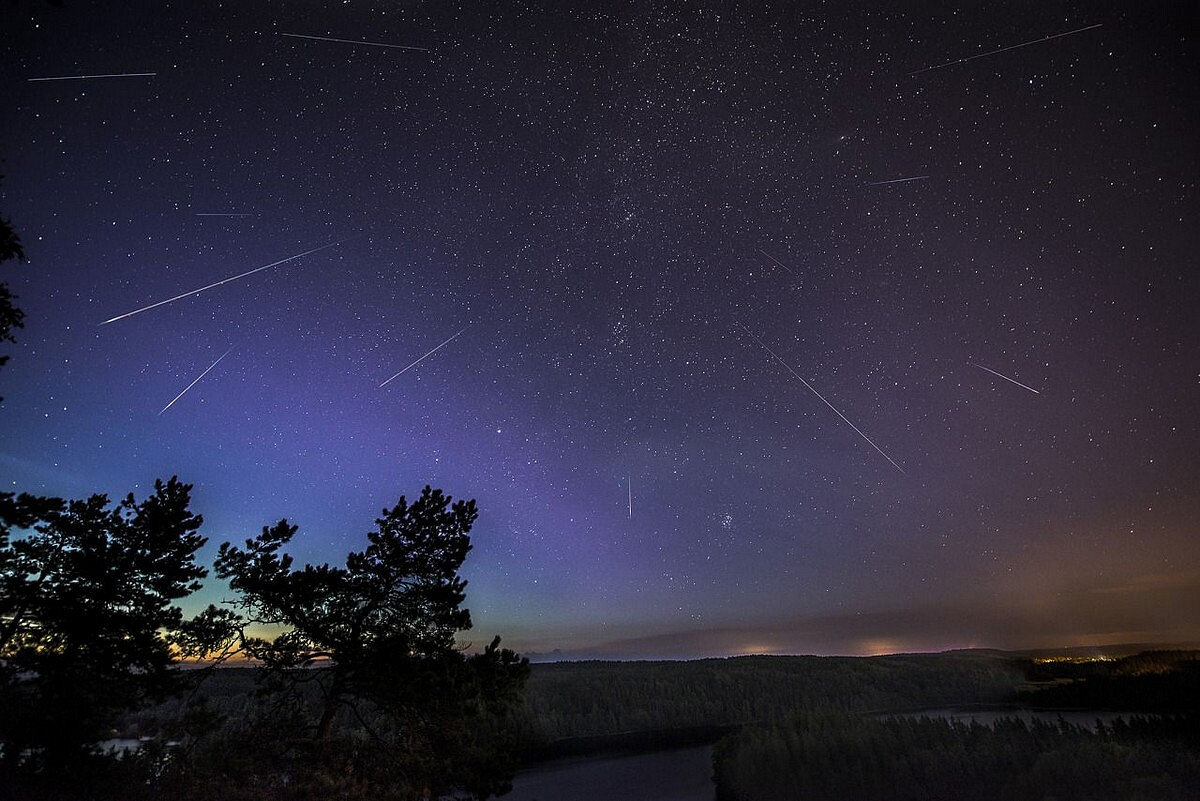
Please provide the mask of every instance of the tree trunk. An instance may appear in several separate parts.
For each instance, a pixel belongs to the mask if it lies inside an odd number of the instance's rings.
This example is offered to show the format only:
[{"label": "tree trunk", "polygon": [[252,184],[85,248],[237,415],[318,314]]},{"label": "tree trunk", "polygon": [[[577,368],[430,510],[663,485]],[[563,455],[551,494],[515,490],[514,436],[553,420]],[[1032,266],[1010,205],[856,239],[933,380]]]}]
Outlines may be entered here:
[{"label": "tree trunk", "polygon": [[340,706],[344,683],[340,675],[335,675],[334,680],[326,697],[323,712],[315,736],[316,742],[322,742],[327,739],[338,710]]}]

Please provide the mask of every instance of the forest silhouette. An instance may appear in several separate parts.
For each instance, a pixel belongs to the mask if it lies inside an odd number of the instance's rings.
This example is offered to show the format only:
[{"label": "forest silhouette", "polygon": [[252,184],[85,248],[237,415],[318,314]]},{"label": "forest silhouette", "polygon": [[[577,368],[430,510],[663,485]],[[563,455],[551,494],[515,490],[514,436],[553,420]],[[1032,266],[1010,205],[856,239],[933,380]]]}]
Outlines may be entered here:
[{"label": "forest silhouette", "polygon": [[[494,641],[480,653],[466,654],[455,637],[472,626],[459,569],[470,548],[468,533],[477,515],[473,502],[456,502],[427,486],[411,505],[403,498],[380,518],[365,550],[348,554],[345,567],[294,564],[283,550],[297,529],[283,520],[241,547],[224,543],[216,561],[217,573],[237,593],[233,609],[212,606],[188,620],[177,603],[199,589],[208,571],[196,563],[202,519],[189,509],[191,487],[172,477],[141,502],[131,495],[114,505],[102,494],[81,501],[5,494],[0,509],[0,750],[0,784],[14,798],[157,798],[220,781],[256,798],[409,798],[456,793],[482,798],[506,790],[515,768],[513,752],[498,723],[518,705],[529,670],[527,661]],[[214,709],[200,689],[220,666],[237,656],[253,661],[255,703],[233,715]],[[183,700],[175,719],[163,722],[148,745],[126,754],[102,747],[123,715],[172,699]],[[283,632],[269,640],[247,634],[266,624]],[[180,670],[186,658],[203,658],[207,668]]]}]

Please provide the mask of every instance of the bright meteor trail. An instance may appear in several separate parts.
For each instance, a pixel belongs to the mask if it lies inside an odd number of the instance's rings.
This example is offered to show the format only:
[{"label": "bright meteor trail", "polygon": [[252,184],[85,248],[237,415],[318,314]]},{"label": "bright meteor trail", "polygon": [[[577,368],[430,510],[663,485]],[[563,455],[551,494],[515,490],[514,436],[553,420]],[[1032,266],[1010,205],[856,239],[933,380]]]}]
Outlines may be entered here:
[{"label": "bright meteor trail", "polygon": [[740,326],[777,361],[782,365],[807,388],[840,417],[845,422],[865,441],[880,454],[902,474],[907,475],[904,470],[835,407],[827,400],[811,385],[757,336],[747,328]]},{"label": "bright meteor trail", "polygon": [[40,77],[28,78],[26,82],[43,82],[56,81],[79,80],[111,78],[136,77],[149,77],[156,76],[157,72],[146,72],[144,73],[97,74],[68,76],[46,77]]},{"label": "bright meteor trail", "polygon": [[1072,35],[1101,27],[1102,23],[1084,27],[1061,33],[1050,35],[1018,44],[996,49],[986,52],[944,63],[920,69],[909,73],[910,76],[962,63],[1039,43]]},{"label": "bright meteor trail", "polygon": [[1037,390],[987,367],[971,362],[972,365],[1023,388],[1035,394],[1039,394],[1041,393]]},{"label": "bright meteor trail", "polygon": [[157,414],[161,415],[164,413],[217,365],[228,353],[232,351],[233,347],[231,347],[190,383]]},{"label": "bright meteor trail", "polygon": [[204,291],[245,277],[270,268],[342,243],[349,240],[343,240],[318,247],[242,273],[175,296],[109,319],[99,324],[106,325],[124,319],[148,310],[159,307]]},{"label": "bright meteor trail", "polygon": [[467,328],[463,328],[434,348],[380,384],[379,388],[383,387],[402,374],[418,364],[448,344],[464,332]]},{"label": "bright meteor trail", "polygon": [[877,186],[896,183],[900,183],[918,181],[927,179],[929,175],[922,175],[911,177],[901,178],[867,183],[863,185],[864,187]]}]

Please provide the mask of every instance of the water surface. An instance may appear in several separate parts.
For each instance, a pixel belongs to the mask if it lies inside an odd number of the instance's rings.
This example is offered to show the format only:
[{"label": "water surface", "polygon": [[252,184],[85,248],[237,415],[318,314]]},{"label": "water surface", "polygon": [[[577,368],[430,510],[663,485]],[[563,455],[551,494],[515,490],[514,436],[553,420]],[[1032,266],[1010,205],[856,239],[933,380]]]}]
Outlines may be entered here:
[{"label": "water surface", "polygon": [[509,801],[714,801],[714,787],[712,780],[712,746],[702,746],[644,754],[567,758],[544,763],[519,772],[515,778],[513,792],[503,797]]}]

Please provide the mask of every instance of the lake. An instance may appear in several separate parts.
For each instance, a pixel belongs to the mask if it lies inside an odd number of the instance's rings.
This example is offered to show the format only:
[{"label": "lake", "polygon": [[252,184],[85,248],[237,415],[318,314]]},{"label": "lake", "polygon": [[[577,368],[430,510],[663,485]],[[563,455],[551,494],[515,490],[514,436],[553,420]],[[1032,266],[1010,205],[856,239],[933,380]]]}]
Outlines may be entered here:
[{"label": "lake", "polygon": [[512,793],[505,796],[506,801],[670,801],[713,801],[715,790],[712,780],[712,746],[701,746],[652,753],[559,759],[539,764],[519,772],[514,780]]}]

